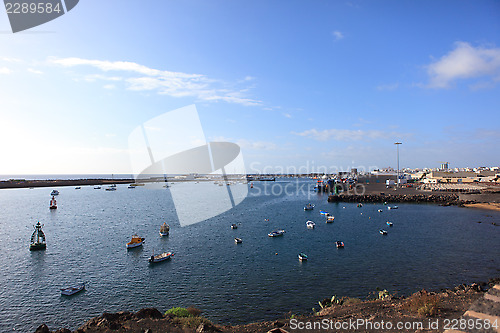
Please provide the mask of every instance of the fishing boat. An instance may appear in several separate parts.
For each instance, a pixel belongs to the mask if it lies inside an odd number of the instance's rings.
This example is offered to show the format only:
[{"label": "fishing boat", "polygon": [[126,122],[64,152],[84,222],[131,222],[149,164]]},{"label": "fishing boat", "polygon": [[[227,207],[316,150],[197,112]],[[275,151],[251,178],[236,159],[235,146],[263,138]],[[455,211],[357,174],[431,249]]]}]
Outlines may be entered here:
[{"label": "fishing boat", "polygon": [[387,221],[386,224],[391,227],[393,226],[393,223],[389,221]]},{"label": "fishing boat", "polygon": [[309,220],[309,221],[306,222],[306,224],[307,228],[311,229],[315,229],[314,228],[316,224],[314,222]]},{"label": "fishing boat", "polygon": [[271,232],[267,235],[270,237],[275,237],[282,236],[285,232],[285,230],[275,230]]},{"label": "fishing boat", "polygon": [[81,283],[76,285],[63,288],[59,289],[61,290],[61,294],[66,296],[70,296],[82,291],[83,290],[85,289],[85,283]]},{"label": "fishing boat", "polygon": [[398,206],[391,206],[393,207],[389,206],[388,205],[388,210],[394,209],[398,209]]},{"label": "fishing boat", "polygon": [[57,204],[56,200],[54,196],[52,196],[52,198],[50,202],[49,209],[57,209]]},{"label": "fishing boat", "polygon": [[335,218],[332,214],[331,216],[327,216],[326,223],[333,223],[333,222]]},{"label": "fishing boat", "polygon": [[241,244],[242,243],[242,239],[240,238],[234,238],[235,243],[237,244]]},{"label": "fishing boat", "polygon": [[382,229],[378,231],[380,232],[379,233],[383,235],[387,235],[387,231]]},{"label": "fishing boat", "polygon": [[382,209],[378,209],[378,212],[382,212]]},{"label": "fishing boat", "polygon": [[77,190],[81,189],[81,187],[79,186],[74,188]]},{"label": "fishing boat", "polygon": [[304,205],[304,210],[306,211],[313,210],[315,206],[314,204],[308,203],[305,207]]},{"label": "fishing boat", "polygon": [[298,257],[300,261],[306,261],[308,260],[308,256],[306,254],[302,253],[301,253],[297,255],[299,256]]},{"label": "fishing boat", "polygon": [[94,186],[94,189],[101,189],[101,186]]},{"label": "fishing boat", "polygon": [[320,209],[320,214],[323,215],[327,216],[330,214],[328,212],[321,210]]},{"label": "fishing boat", "polygon": [[166,236],[170,235],[169,234],[169,231],[170,227],[166,223],[162,223],[164,224],[160,227],[160,229],[159,233],[161,237]]},{"label": "fishing boat", "polygon": [[131,241],[126,244],[127,249],[133,248],[137,247],[142,246],[145,240],[145,238],[142,238],[140,237],[136,234],[135,233],[132,237]]},{"label": "fishing boat", "polygon": [[115,187],[111,186],[108,187],[104,190],[109,191],[116,191],[116,184]]},{"label": "fishing boat", "polygon": [[236,224],[232,224],[231,227],[231,229],[237,229],[238,227],[238,225]]},{"label": "fishing boat", "polygon": [[51,193],[52,196],[59,195],[59,191],[57,190],[53,190]]},{"label": "fishing boat", "polygon": [[127,187],[130,189],[134,189],[137,187],[135,186],[131,185]]},{"label": "fishing boat", "polygon": [[360,203],[358,203],[357,206],[359,208],[363,207],[364,206]]},{"label": "fishing boat", "polygon": [[35,250],[42,250],[46,249],[46,241],[45,236],[42,230],[42,226],[39,221],[34,227],[35,230],[32,235],[29,249],[32,251]]},{"label": "fishing boat", "polygon": [[171,259],[172,258],[174,254],[171,252],[165,252],[158,255],[154,255],[154,254],[148,259],[149,263],[156,263]]},{"label": "fishing boat", "polygon": [[336,247],[339,248],[344,248],[344,243],[341,241],[336,241]]}]

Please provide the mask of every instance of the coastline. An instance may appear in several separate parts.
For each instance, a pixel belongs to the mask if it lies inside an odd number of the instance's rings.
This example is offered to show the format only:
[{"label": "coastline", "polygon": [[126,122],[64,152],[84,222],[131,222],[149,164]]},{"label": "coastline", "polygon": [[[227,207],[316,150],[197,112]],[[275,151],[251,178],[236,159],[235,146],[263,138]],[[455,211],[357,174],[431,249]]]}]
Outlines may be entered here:
[{"label": "coastline", "polygon": [[[405,297],[378,292],[372,300],[362,300],[345,297],[338,298],[341,302],[335,302],[314,313],[301,315],[289,313],[276,320],[237,325],[214,324],[200,315],[201,311],[189,307],[187,315],[177,315],[178,311],[168,311],[164,313],[155,308],[142,309],[135,313],[124,311],[116,313],[107,313],[91,319],[74,331],[64,328],[52,331],[44,324],[40,325],[34,333],[102,333],[111,331],[124,332],[197,332],[247,333],[254,332],[325,332],[324,328],[301,329],[297,327],[296,323],[334,323],[363,320],[365,322],[379,323],[383,321],[392,323],[403,322],[411,323],[419,322],[424,323],[435,322],[437,329],[425,329],[426,332],[442,332],[445,323],[454,320],[458,320],[470,307],[484,296],[487,291],[494,289],[500,289],[500,278],[494,278],[485,283],[462,284],[453,288],[433,292],[422,290]],[[350,333],[359,332],[394,332],[394,329],[358,329],[349,327],[341,331]],[[421,332],[421,329],[406,329],[397,332]],[[325,304],[326,299],[320,302]]]},{"label": "coastline", "polygon": [[497,211],[500,212],[500,203],[490,202],[482,202],[480,203],[470,203],[464,204],[464,207],[480,209]]}]

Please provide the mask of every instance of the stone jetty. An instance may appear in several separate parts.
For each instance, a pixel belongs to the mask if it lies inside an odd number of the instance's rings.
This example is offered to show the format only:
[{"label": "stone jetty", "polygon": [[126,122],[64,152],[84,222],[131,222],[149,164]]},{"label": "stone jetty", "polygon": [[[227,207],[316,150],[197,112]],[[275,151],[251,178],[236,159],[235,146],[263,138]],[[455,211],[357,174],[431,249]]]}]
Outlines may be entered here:
[{"label": "stone jetty", "polygon": [[437,203],[443,205],[457,205],[461,206],[470,202],[466,201],[460,200],[458,195],[454,194],[367,194],[363,195],[349,194],[342,194],[338,195],[330,195],[328,198],[328,202],[352,202],[375,203],[383,202],[400,203]]}]

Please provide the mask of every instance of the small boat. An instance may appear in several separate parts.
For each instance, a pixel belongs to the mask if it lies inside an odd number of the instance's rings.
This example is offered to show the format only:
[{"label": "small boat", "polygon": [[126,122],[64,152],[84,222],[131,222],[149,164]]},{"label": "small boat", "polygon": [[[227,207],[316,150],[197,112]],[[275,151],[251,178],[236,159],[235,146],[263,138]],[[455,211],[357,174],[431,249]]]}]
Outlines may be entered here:
[{"label": "small boat", "polygon": [[389,221],[387,221],[386,224],[391,227],[393,226],[393,223]]},{"label": "small boat", "polygon": [[53,190],[51,193],[52,196],[59,195],[59,191],[57,190]]},{"label": "small boat", "polygon": [[250,188],[253,188],[253,183],[251,183]]},{"label": "small boat", "polygon": [[49,209],[57,209],[57,204],[56,200],[54,196],[52,196],[52,198],[50,202]]},{"label": "small boat", "polygon": [[378,209],[378,212],[382,212],[382,209]]},{"label": "small boat", "polygon": [[94,189],[101,189],[101,186],[94,186]]},{"label": "small boat", "polygon": [[378,231],[380,232],[379,233],[383,235],[387,235],[387,231],[382,229]]},{"label": "small boat", "polygon": [[46,249],[46,241],[45,236],[42,230],[42,226],[39,221],[38,221],[36,225],[34,226],[35,230],[32,235],[29,249],[32,251],[35,250],[42,250]]},{"label": "small boat", "polygon": [[335,218],[332,214],[331,216],[327,216],[326,223],[333,223],[333,222]]},{"label": "small boat", "polygon": [[316,205],[312,204],[308,203],[305,207],[304,205],[304,210],[306,211],[313,210],[315,206]]},{"label": "small boat", "polygon": [[116,186],[116,184],[112,184],[111,186],[110,184],[110,187],[115,188]]},{"label": "small boat", "polygon": [[285,230],[275,230],[268,234],[269,237],[275,237],[282,236],[285,232]]},{"label": "small boat", "polygon": [[328,212],[320,210],[320,214],[323,215],[327,216],[330,214]]},{"label": "small boat", "polygon": [[136,187],[137,186],[133,186],[131,185],[127,187],[130,189],[135,189]]},{"label": "small boat", "polygon": [[231,227],[231,229],[237,229],[238,227],[238,225],[236,224],[232,224]]},{"label": "small boat", "polygon": [[389,210],[394,209],[398,209],[398,206],[391,206],[393,207],[389,206],[388,207]]},{"label": "small boat", "polygon": [[337,248],[344,248],[344,243],[341,241],[336,241],[336,243],[335,243]]},{"label": "small boat", "polygon": [[159,233],[161,237],[166,236],[170,235],[169,234],[169,231],[170,227],[166,223],[162,223],[164,224],[160,227],[160,229]]},{"label": "small boat", "polygon": [[242,243],[242,239],[240,238],[234,238],[235,243],[237,244],[241,244]]},{"label": "small boat", "polygon": [[306,222],[306,224],[307,228],[311,229],[315,229],[314,228],[316,224],[314,222],[309,220],[309,221]]},{"label": "small boat", "polygon": [[145,238],[142,238],[140,237],[136,234],[135,233],[132,237],[131,241],[126,244],[126,246],[129,250],[129,248],[133,248],[137,247],[142,246],[145,240]]},{"label": "small boat", "polygon": [[82,188],[79,186],[74,188],[76,189],[74,190],[78,190]]},{"label": "small boat", "polygon": [[363,207],[364,206],[360,203],[358,203],[357,206],[359,208]]},{"label": "small boat", "polygon": [[158,255],[154,255],[154,254],[148,259],[149,263],[156,263],[171,259],[172,258],[174,254],[171,252],[165,252]]},{"label": "small boat", "polygon": [[109,191],[116,191],[116,185],[115,187],[111,186],[108,187],[104,190]]},{"label": "small boat", "polygon": [[80,284],[68,287],[63,288],[59,289],[61,290],[61,294],[66,296],[70,296],[79,292],[80,292],[85,289],[85,283],[82,283]]},{"label": "small boat", "polygon": [[298,257],[300,261],[306,261],[308,260],[308,256],[306,254],[302,253],[301,253],[297,255],[299,256]]}]

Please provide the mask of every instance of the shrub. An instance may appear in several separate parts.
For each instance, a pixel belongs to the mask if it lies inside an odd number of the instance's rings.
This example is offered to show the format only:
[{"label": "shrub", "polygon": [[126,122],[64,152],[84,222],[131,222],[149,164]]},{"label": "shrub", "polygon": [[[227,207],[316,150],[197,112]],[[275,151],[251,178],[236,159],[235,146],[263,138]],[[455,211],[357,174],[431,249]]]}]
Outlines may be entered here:
[{"label": "shrub", "polygon": [[437,314],[439,309],[440,301],[439,297],[436,295],[431,295],[425,291],[423,291],[411,296],[408,300],[405,305],[406,308],[413,312],[415,312],[422,316],[433,316]]},{"label": "shrub", "polygon": [[175,307],[170,309],[165,312],[165,315],[170,314],[171,314],[175,317],[190,317],[192,316],[188,309],[180,307]]},{"label": "shrub", "polygon": [[186,309],[190,314],[191,316],[196,317],[201,316],[199,315],[203,312],[202,311],[196,308],[191,306]]}]

